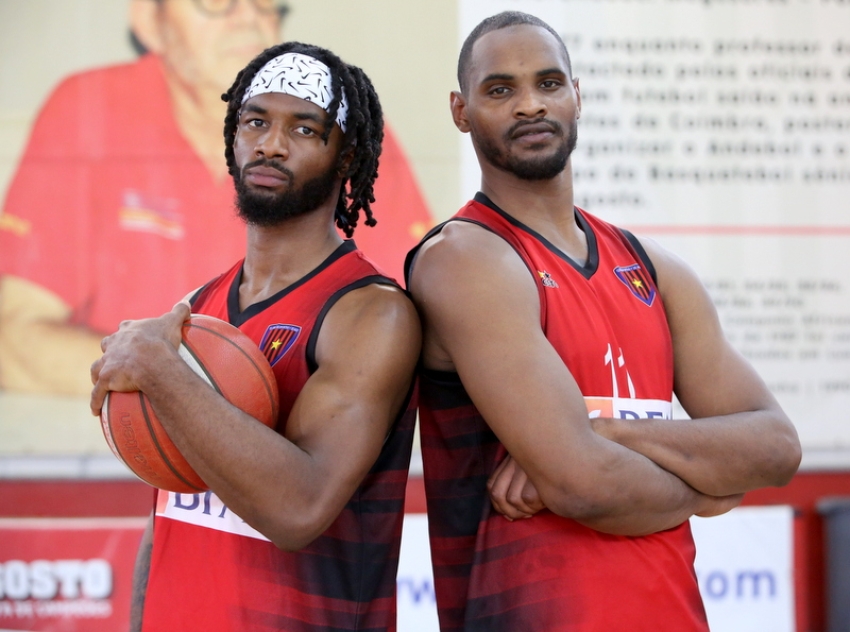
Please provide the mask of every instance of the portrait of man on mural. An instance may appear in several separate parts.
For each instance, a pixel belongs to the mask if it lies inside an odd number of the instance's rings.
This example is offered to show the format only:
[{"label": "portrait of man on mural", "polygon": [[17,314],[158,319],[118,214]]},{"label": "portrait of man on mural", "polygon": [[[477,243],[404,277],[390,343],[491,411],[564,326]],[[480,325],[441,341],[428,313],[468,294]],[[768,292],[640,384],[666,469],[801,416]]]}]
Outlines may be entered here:
[{"label": "portrait of man on mural", "polygon": [[[286,18],[299,7],[281,0],[129,0],[129,29],[141,55],[133,62],[88,70],[67,77],[53,90],[36,119],[0,211],[0,389],[33,393],[88,394],[88,367],[100,352],[100,339],[125,319],[155,316],[169,309],[174,298],[222,269],[244,249],[245,231],[235,213],[233,184],[226,172],[221,124],[225,109],[221,98],[238,70],[263,50],[286,39]],[[411,168],[391,128],[386,130],[375,196],[377,224],[358,231],[357,246],[372,257],[386,273],[399,279],[404,255],[433,221]]]}]

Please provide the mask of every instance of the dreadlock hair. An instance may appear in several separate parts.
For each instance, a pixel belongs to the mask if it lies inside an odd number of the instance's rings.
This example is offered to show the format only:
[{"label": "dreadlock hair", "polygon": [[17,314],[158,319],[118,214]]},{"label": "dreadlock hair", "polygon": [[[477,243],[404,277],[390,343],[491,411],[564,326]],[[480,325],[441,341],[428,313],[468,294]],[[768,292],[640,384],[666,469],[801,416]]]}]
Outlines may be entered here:
[{"label": "dreadlock hair", "polygon": [[478,39],[490,32],[517,25],[531,25],[543,28],[552,34],[559,43],[566,57],[567,67],[570,77],[572,73],[570,57],[565,44],[559,34],[549,25],[541,19],[529,14],[517,11],[505,11],[486,18],[475,27],[463,43],[458,60],[457,74],[458,84],[462,93],[466,94],[467,84],[467,75],[473,46]]},{"label": "dreadlock hair", "polygon": [[374,187],[383,137],[383,115],[379,99],[369,78],[359,67],[347,64],[329,50],[317,46],[290,41],[266,49],[239,72],[232,86],[222,96],[222,100],[228,103],[224,126],[225,156],[229,173],[235,178],[239,176],[233,148],[243,96],[257,73],[267,62],[285,53],[300,53],[314,58],[327,65],[330,70],[334,97],[328,108],[322,138],[326,143],[334,126],[343,89],[348,103],[346,130],[340,155],[341,160],[350,153],[352,159],[344,176],[335,213],[336,224],[350,239],[359,221],[361,209],[366,216],[365,224],[372,227],[377,223],[372,214],[371,205],[374,201]]}]

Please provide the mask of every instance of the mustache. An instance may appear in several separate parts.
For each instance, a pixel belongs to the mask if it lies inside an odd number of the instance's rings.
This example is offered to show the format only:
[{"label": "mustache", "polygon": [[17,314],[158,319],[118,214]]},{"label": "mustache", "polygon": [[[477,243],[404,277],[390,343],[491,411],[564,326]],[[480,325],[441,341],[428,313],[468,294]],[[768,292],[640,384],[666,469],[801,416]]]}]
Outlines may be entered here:
[{"label": "mustache", "polygon": [[292,181],[294,181],[294,173],[281,163],[275,160],[271,160],[264,158],[257,159],[259,160],[248,163],[242,167],[241,173],[244,174],[248,170],[255,167],[262,166],[276,170],[287,176]]},{"label": "mustache", "polygon": [[556,133],[560,133],[563,128],[561,124],[556,121],[543,118],[538,118],[531,120],[521,120],[511,126],[505,134],[506,138],[510,139],[516,136],[522,128],[531,125],[537,125],[544,124],[549,127],[552,132]]}]

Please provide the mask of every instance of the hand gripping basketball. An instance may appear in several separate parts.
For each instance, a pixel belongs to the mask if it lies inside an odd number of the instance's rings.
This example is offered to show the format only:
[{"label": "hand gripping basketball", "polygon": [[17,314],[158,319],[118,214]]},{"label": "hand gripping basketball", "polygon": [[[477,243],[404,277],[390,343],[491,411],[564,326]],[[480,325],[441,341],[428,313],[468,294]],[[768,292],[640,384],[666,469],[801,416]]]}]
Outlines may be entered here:
[{"label": "hand gripping basketball", "polygon": [[[269,427],[275,427],[278,415],[278,389],[271,367],[255,343],[246,335],[228,323],[210,316],[193,314],[183,326],[183,340],[178,352],[188,365],[214,389],[232,404]],[[191,493],[208,490],[207,486],[194,471],[171,441],[144,394],[137,392],[108,392],[101,411],[101,425],[106,440],[113,453],[135,474],[150,485],[169,491]]]}]

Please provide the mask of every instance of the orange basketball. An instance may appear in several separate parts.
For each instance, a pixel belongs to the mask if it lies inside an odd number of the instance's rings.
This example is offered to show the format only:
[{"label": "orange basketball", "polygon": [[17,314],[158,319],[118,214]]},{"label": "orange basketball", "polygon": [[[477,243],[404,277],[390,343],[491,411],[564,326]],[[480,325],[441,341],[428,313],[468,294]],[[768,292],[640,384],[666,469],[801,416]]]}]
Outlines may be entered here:
[{"label": "orange basketball", "polygon": [[[183,326],[183,340],[179,352],[192,369],[232,404],[271,428],[276,424],[278,413],[278,389],[271,367],[257,345],[246,335],[228,323],[213,317],[194,314]],[[208,490],[207,486],[193,470],[173,444],[157,418],[146,396],[140,392],[109,392],[101,413],[101,424],[105,438],[113,453],[144,481],[157,488],[177,492],[191,493]]]}]

